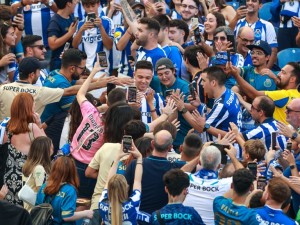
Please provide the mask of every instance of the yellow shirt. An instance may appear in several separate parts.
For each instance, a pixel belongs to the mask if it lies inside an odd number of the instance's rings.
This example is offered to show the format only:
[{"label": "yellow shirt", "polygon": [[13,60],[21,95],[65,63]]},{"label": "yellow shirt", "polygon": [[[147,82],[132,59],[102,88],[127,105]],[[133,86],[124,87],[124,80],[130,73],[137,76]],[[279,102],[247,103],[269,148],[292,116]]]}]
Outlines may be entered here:
[{"label": "yellow shirt", "polygon": [[288,89],[290,90],[285,90],[269,91],[265,91],[265,95],[269,97],[274,101],[275,105],[275,111],[273,115],[274,119],[285,123],[286,124],[287,124],[286,119],[286,112],[285,114],[286,107],[290,102],[291,100],[296,98],[300,98],[300,94],[297,89]]}]

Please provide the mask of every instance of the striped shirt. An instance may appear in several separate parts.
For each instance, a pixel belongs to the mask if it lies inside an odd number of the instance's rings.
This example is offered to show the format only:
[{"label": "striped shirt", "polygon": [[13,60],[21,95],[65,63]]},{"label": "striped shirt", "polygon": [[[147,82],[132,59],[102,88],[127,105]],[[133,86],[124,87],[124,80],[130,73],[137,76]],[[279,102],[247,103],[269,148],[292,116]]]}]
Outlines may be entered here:
[{"label": "striped shirt", "polygon": [[6,117],[5,119],[4,117],[4,120],[0,122],[0,145],[4,144],[4,140],[3,142],[4,136],[8,122],[10,119],[10,117]]},{"label": "striped shirt", "polygon": [[[149,105],[148,104],[146,100],[146,98],[142,98],[141,101],[141,105],[140,109],[142,116],[142,121],[145,123],[150,123],[152,122],[152,118]],[[158,116],[161,115],[161,109],[160,107],[164,105],[164,102],[161,96],[157,93],[154,94],[154,99],[153,103],[156,110],[156,112]]]},{"label": "striped shirt", "polygon": [[[246,141],[250,139],[259,139],[264,143],[268,151],[271,146],[271,133],[273,132],[277,132],[279,131],[276,125],[277,121],[272,118],[267,118],[264,122],[257,127],[247,132],[242,133],[244,138]],[[281,150],[283,150],[286,148],[286,144],[287,138],[282,135],[278,135],[277,138],[277,143]]]},{"label": "striped shirt", "polygon": [[254,23],[253,24],[249,24],[246,20],[246,18],[243,18],[238,21],[234,31],[236,38],[237,38],[238,33],[239,29],[245,26],[247,26],[253,28],[255,41],[262,40],[266,41],[272,47],[270,48],[274,48],[278,47],[277,38],[275,30],[273,25],[269,22],[262,19],[260,19]]}]

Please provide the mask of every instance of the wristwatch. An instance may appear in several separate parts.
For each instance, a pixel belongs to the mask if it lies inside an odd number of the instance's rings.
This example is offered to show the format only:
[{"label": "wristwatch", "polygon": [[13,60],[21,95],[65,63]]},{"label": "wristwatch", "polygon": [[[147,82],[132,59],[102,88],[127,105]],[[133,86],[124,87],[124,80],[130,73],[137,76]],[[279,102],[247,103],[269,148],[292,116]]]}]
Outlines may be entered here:
[{"label": "wristwatch", "polygon": [[210,124],[206,123],[205,123],[203,131],[205,131],[210,128]]},{"label": "wristwatch", "polygon": [[293,165],[290,165],[290,168],[291,170],[295,168],[297,166]]},{"label": "wristwatch", "polygon": [[291,139],[294,140],[297,138],[298,134],[297,132],[294,132],[292,135]]},{"label": "wristwatch", "polygon": [[184,107],[180,112],[183,114],[184,114],[188,111],[187,108]]}]

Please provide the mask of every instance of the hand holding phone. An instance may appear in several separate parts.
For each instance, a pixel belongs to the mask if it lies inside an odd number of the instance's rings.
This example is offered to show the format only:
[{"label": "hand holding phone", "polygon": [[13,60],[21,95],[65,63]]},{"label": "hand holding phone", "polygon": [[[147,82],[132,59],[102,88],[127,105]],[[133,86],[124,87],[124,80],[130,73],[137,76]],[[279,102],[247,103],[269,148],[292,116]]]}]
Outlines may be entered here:
[{"label": "hand holding phone", "polygon": [[127,98],[128,102],[137,102],[137,88],[134,86],[130,86],[129,88],[128,86],[127,93]]},{"label": "hand holding phone", "polygon": [[98,57],[99,63],[102,68],[108,67],[108,63],[106,53],[105,51],[102,51],[98,53]]},{"label": "hand holding phone", "polygon": [[96,14],[93,12],[89,13],[87,15],[87,21],[92,22],[90,23],[94,23],[96,18]]},{"label": "hand holding phone", "polygon": [[276,145],[277,147],[277,139],[278,133],[276,132],[272,132],[271,135],[271,146],[272,150],[277,150]]},{"label": "hand holding phone", "polygon": [[221,154],[221,164],[225,164],[223,165],[227,164],[227,154],[225,150],[225,148],[230,149],[230,146],[228,145],[223,145],[215,143],[212,143],[211,146],[215,146],[216,147],[220,150]]},{"label": "hand holding phone", "polygon": [[196,95],[195,91],[194,82],[193,82],[189,84],[189,90],[193,100],[196,100]]},{"label": "hand holding phone", "polygon": [[236,47],[235,38],[234,34],[229,34],[227,35],[227,39],[230,43],[231,42],[232,51],[230,51],[235,53],[236,51]]}]

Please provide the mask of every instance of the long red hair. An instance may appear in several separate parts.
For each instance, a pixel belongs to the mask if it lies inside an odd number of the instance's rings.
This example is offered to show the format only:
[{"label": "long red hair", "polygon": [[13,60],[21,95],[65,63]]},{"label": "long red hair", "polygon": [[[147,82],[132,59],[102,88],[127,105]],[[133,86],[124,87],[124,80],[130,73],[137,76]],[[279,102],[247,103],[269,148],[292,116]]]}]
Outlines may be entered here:
[{"label": "long red hair", "polygon": [[48,179],[47,184],[44,190],[44,194],[51,195],[56,194],[59,190],[61,186],[61,184],[66,183],[73,185],[77,190],[79,186],[79,180],[74,160],[68,156],[59,156],[55,161],[52,167],[50,175]]},{"label": "long red hair", "polygon": [[9,132],[14,133],[12,134],[17,134],[29,132],[29,128],[27,124],[35,122],[33,120],[33,108],[34,100],[31,94],[27,93],[21,93],[16,96],[15,97],[12,103],[11,108],[11,118],[8,123],[7,127]]}]

